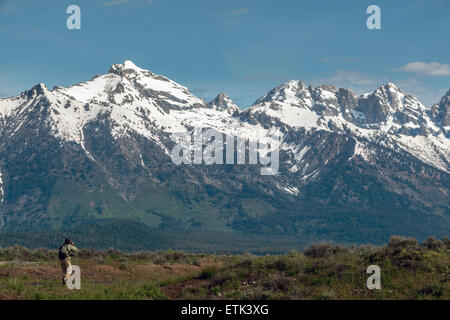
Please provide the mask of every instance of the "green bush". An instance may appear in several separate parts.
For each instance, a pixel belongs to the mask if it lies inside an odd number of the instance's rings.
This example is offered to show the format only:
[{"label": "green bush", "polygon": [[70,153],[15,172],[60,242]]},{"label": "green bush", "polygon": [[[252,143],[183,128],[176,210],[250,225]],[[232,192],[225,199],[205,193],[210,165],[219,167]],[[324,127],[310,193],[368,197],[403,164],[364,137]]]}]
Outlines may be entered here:
[{"label": "green bush", "polygon": [[332,256],[346,254],[350,253],[350,250],[348,248],[340,246],[334,246],[330,243],[323,243],[319,244],[316,244],[305,250],[304,254],[309,257],[318,259],[319,258],[328,258]]}]

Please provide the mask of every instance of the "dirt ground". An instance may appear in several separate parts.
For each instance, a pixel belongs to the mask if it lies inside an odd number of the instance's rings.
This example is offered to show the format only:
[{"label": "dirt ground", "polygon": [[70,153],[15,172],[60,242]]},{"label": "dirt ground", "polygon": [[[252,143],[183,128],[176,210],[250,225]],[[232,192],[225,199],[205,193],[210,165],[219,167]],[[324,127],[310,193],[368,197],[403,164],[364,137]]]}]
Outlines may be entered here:
[{"label": "dirt ground", "polygon": [[[138,265],[134,265],[123,270],[118,267],[109,265],[94,265],[80,266],[83,279],[84,278],[94,280],[109,280],[113,278],[116,279],[125,279],[132,275],[145,277],[151,275],[172,275],[177,276],[199,272],[203,269],[201,267],[190,264],[159,265],[149,264],[140,264]],[[61,267],[58,265],[43,265],[31,264],[33,265],[11,266],[7,266],[0,269],[0,278],[14,278],[26,276],[30,279],[37,278],[43,280],[49,280],[61,277]]]},{"label": "dirt ground", "polygon": [[[181,291],[187,289],[196,287],[204,283],[204,280],[196,279],[195,276],[199,275],[204,269],[214,265],[220,264],[216,261],[204,259],[195,264],[180,263],[172,264],[151,264],[139,263],[122,266],[118,263],[117,265],[84,263],[75,259],[72,263],[80,266],[82,279],[91,283],[107,285],[123,281],[137,282],[148,281],[163,281],[168,280],[168,284],[161,287],[161,292],[168,297],[172,299],[178,299]],[[49,263],[44,261],[40,263],[23,261],[5,262],[0,262],[0,280],[8,280],[21,279],[26,281],[29,286],[44,280],[50,281],[61,278],[62,273],[60,265],[58,261]],[[0,291],[0,300],[8,300],[18,298]],[[171,279],[177,279],[177,281],[171,281]],[[185,276],[187,280],[182,280]]]}]

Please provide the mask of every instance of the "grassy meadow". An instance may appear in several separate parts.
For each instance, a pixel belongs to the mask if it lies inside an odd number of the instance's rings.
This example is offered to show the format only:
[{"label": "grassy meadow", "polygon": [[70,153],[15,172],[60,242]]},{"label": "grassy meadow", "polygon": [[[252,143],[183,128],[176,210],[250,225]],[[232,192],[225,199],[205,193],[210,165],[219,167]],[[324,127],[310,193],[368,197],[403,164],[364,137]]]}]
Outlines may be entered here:
[{"label": "grassy meadow", "polygon": [[[303,252],[292,251],[283,255],[221,254],[197,254],[171,250],[150,252],[125,253],[111,249],[102,251],[83,249],[72,258],[72,263],[81,267],[81,290],[70,290],[61,284],[61,273],[56,251],[44,249],[31,250],[18,246],[0,249],[0,299],[29,299],[34,300],[51,299],[121,299],[244,299],[334,299],[450,299],[450,239],[438,240],[430,239],[420,244],[415,240],[396,237],[392,237],[389,243],[381,247],[364,246],[348,248],[325,243],[313,245]],[[366,273],[367,267],[374,264],[381,268],[381,290],[368,290],[365,282],[370,275]]]}]

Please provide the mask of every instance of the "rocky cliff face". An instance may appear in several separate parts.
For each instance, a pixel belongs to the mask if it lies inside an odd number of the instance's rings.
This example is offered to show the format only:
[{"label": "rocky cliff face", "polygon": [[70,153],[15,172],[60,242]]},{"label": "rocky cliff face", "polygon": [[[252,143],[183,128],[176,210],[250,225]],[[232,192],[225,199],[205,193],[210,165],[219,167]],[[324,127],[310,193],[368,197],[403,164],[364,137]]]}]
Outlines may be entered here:
[{"label": "rocky cliff face", "polygon": [[435,104],[431,109],[431,117],[435,122],[438,125],[448,134],[450,130],[450,89],[441,99],[439,103]]}]

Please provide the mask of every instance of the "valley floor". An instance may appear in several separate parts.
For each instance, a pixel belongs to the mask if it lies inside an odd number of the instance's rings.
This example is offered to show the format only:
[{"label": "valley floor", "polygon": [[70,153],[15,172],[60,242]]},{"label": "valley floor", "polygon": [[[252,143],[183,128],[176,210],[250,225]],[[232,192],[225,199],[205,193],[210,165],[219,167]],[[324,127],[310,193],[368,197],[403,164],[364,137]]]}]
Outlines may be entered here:
[{"label": "valley floor", "polygon": [[[302,253],[294,251],[284,255],[273,255],[259,256],[247,254],[235,255],[210,255],[186,253],[178,251],[145,252],[130,254],[112,250],[103,251],[83,250],[73,258],[73,263],[81,268],[81,290],[70,290],[61,284],[61,272],[56,252],[43,249],[29,250],[20,246],[0,250],[0,299],[204,299],[400,299],[450,299],[450,242],[447,238],[441,241],[431,239],[421,244],[412,239],[392,238],[388,245],[376,248],[368,246],[350,249],[329,244],[314,245]],[[378,265],[381,270],[381,290],[369,290],[365,284],[369,276],[366,272],[368,265]]]}]

